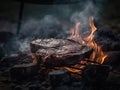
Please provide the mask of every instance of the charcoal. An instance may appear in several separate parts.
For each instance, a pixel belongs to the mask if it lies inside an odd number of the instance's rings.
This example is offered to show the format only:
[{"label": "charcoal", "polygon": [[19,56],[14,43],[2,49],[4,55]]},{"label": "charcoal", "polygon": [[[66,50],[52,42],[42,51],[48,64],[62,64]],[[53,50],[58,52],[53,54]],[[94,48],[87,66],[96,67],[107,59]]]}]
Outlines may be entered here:
[{"label": "charcoal", "polygon": [[63,85],[63,86],[56,87],[55,90],[70,90],[70,89],[67,85]]},{"label": "charcoal", "polygon": [[11,90],[15,90],[13,89],[17,86],[13,83],[11,83],[10,86]]},{"label": "charcoal", "polygon": [[69,82],[70,82],[70,77],[71,79],[70,73],[66,70],[54,70],[56,71],[49,72],[48,76],[49,78],[50,83],[53,87],[65,84]]},{"label": "charcoal", "polygon": [[36,85],[30,85],[29,88],[29,90],[40,90],[40,87]]},{"label": "charcoal", "polygon": [[0,69],[3,67],[11,67],[17,64],[26,63],[31,63],[32,61],[32,60],[31,56],[27,54],[21,53],[20,54],[16,53],[17,54],[12,54],[8,56],[3,57],[0,62],[1,66],[0,65]]},{"label": "charcoal", "polygon": [[80,81],[78,82],[73,82],[72,85],[74,87],[80,87],[81,86],[81,82]]},{"label": "charcoal", "polygon": [[13,90],[23,90],[21,86],[17,85]]},{"label": "charcoal", "polygon": [[84,58],[89,58],[89,57],[93,50],[92,48],[82,45],[79,43],[75,41],[66,39],[65,40],[61,39],[56,39],[50,38],[52,39],[39,39],[32,41],[30,45],[31,47],[31,52],[34,53],[35,53],[35,55],[37,58],[38,62],[42,63],[40,62],[42,62],[47,66],[58,66],[69,65],[73,64],[78,63],[78,60],[82,60]]},{"label": "charcoal", "polygon": [[101,84],[104,82],[105,82],[111,69],[112,69],[111,66],[105,65],[90,65],[86,66],[87,67],[83,70],[82,77],[82,82],[85,84],[95,85],[93,84],[97,85]]},{"label": "charcoal", "polygon": [[120,55],[120,51],[110,51],[105,53],[109,54],[107,55],[109,56],[105,59],[104,64],[111,65],[113,69],[119,70],[120,72],[120,66],[119,68],[120,64],[120,60],[119,59]]},{"label": "charcoal", "polygon": [[115,71],[111,71],[109,74],[108,78],[107,79],[108,82],[111,82],[115,84],[120,84],[120,72]]},{"label": "charcoal", "polygon": [[33,63],[28,63],[30,64],[22,64],[13,66],[10,71],[10,76],[12,80],[23,80],[27,78],[36,74],[38,70],[38,65]]}]

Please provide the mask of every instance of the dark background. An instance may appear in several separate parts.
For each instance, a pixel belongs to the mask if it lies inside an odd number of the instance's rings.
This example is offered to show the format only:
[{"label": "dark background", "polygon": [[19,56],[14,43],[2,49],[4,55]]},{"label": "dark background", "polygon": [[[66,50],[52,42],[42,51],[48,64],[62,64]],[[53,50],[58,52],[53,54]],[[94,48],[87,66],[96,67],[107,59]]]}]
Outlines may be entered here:
[{"label": "dark background", "polygon": [[[22,49],[27,49],[24,47],[28,47],[28,45],[29,43],[25,40],[29,38],[25,38],[31,36],[33,37],[50,38],[55,38],[57,37],[62,38],[60,37],[66,38],[65,33],[64,35],[65,30],[68,30],[69,31],[72,26],[73,28],[73,26],[70,20],[73,13],[77,11],[82,12],[83,12],[83,17],[81,18],[85,18],[86,16],[90,16],[88,12],[87,14],[85,10],[85,16],[84,13],[84,8],[88,6],[88,5],[86,2],[88,1],[93,3],[93,7],[91,11],[92,11],[95,16],[96,22],[95,24],[100,32],[99,28],[107,30],[109,30],[109,29],[118,33],[120,33],[120,1],[118,0],[80,0],[80,2],[79,3],[61,4],[60,5],[58,4],[46,5],[29,3],[25,3],[23,12],[22,25],[20,31],[20,37],[24,38],[24,40],[19,39],[17,38],[16,40],[16,36],[18,21],[18,19],[20,7],[20,2],[19,2],[15,0],[0,0],[0,44],[3,49],[3,45],[5,49],[4,51],[8,51],[7,52],[16,50],[20,49],[21,50],[20,46],[22,46]],[[3,33],[4,31],[7,32],[12,32],[10,33]],[[12,38],[11,40],[11,36],[15,36],[15,38]],[[110,38],[113,38],[111,35]],[[25,43],[24,45],[22,44]],[[34,1],[36,0],[32,0]]]},{"label": "dark background", "polygon": [[[65,20],[69,20],[70,17],[73,11],[75,11],[79,9],[80,11],[83,7],[83,3],[87,1],[92,1],[96,6],[97,7],[99,8],[99,18],[101,18],[103,22],[109,21],[106,23],[115,26],[113,25],[114,21],[116,24],[116,22],[118,23],[120,19],[120,1],[118,0],[113,0],[115,1],[111,0],[80,0],[80,4],[74,4],[58,5],[42,5],[29,3],[25,3],[23,14],[23,20],[30,19],[28,18],[33,18],[42,19],[45,15],[50,14],[51,14],[57,17],[61,17],[59,18]],[[18,17],[20,8],[20,3],[18,1],[14,0],[1,0],[0,3],[0,20],[4,20],[9,21],[15,23],[19,22],[18,21]],[[66,7],[70,7],[70,11],[66,12],[65,10],[64,12],[64,8],[66,8]],[[120,26],[116,25],[116,27],[120,27]]]},{"label": "dark background", "polygon": [[[106,18],[113,19],[117,19],[115,18],[119,19],[120,17],[120,1],[118,0],[90,0],[92,1],[98,5],[102,4],[101,10],[103,10],[105,11],[101,13],[103,17],[104,16]],[[18,16],[19,9],[20,3],[14,0],[1,0],[0,3],[0,19],[6,19],[14,21],[16,21]],[[24,17],[29,17],[27,16],[36,17],[40,18],[43,14],[47,14],[49,12],[55,12],[56,7],[54,6],[56,5],[43,5],[28,3],[30,4],[26,3],[24,9]],[[80,3],[87,1],[85,0],[80,0]],[[73,4],[73,8],[77,8],[77,6],[75,3],[75,7]],[[81,3],[81,7],[82,9],[82,5]],[[58,5],[56,6],[60,6],[62,5]],[[57,10],[56,13],[58,13]]]}]

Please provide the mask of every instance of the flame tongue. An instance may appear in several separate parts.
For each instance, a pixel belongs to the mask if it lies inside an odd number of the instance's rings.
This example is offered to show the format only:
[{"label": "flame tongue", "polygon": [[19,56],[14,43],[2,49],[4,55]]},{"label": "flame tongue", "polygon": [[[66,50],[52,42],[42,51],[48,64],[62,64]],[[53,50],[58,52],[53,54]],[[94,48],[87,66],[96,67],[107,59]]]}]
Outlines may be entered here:
[{"label": "flame tongue", "polygon": [[[79,43],[87,46],[93,48],[94,51],[92,53],[90,57],[90,60],[94,62],[97,62],[98,64],[102,64],[107,56],[107,54],[103,53],[103,52],[100,46],[98,45],[97,44],[94,40],[94,33],[97,29],[94,24],[94,19],[92,16],[90,19],[90,24],[89,24],[91,28],[92,32],[91,30],[91,33],[89,34],[90,35],[84,38],[83,39],[79,33],[80,22],[76,23],[75,28],[72,29],[72,33],[70,37],[67,39],[71,39],[76,41],[79,42]],[[79,73],[77,74],[81,73],[81,70],[77,69],[76,70],[76,66],[73,67],[75,68],[65,67],[64,68],[73,73]],[[89,64],[89,63],[85,61],[86,64]],[[90,64],[95,64],[96,63],[91,63],[90,61]],[[79,66],[79,68],[82,68],[82,66]],[[81,61],[80,63],[82,64]]]},{"label": "flame tongue", "polygon": [[80,36],[79,32],[80,22],[79,22],[77,23],[76,24],[74,29],[73,27],[72,31],[71,29],[72,33],[70,37],[68,37],[68,39],[72,39],[80,43],[80,44],[84,44],[85,43],[81,36]]},{"label": "flame tongue", "polygon": [[[70,66],[58,67],[59,69],[63,69],[64,68],[71,72],[71,73],[76,74],[80,74],[78,75],[79,77],[82,73],[82,71],[85,67],[85,65],[97,65],[102,64],[107,56],[107,54],[105,54],[102,50],[102,48],[98,45],[97,44],[94,40],[94,33],[97,29],[94,24],[94,18],[92,17],[90,18],[90,22],[89,24],[91,28],[91,33],[89,34],[90,35],[84,38],[83,39],[79,33],[80,23],[81,22],[77,22],[75,26],[72,30],[72,33],[70,37],[67,38],[69,39],[76,40],[74,41],[81,43],[79,44],[85,45],[89,47],[93,48],[94,51],[92,53],[90,57],[90,59],[85,59],[81,61],[75,65],[74,66]],[[41,55],[36,53],[35,55],[33,54],[32,56],[34,60],[33,59],[33,63],[38,63],[38,61],[36,57],[37,56],[41,57]],[[57,69],[57,67],[55,68]],[[48,56],[49,58],[49,55]]]},{"label": "flame tongue", "polygon": [[[74,41],[81,43],[79,44],[85,45],[89,47],[93,48],[93,51],[91,55],[89,61],[90,61],[89,63],[87,58],[87,61],[84,60],[78,63],[78,65],[75,65],[71,67],[66,66],[61,68],[64,68],[73,73],[81,74],[81,70],[85,68],[85,65],[89,65],[90,63],[90,65],[94,64],[95,66],[96,62],[98,66],[98,64],[102,64],[107,56],[107,54],[105,54],[102,50],[102,48],[98,45],[97,44],[94,40],[94,33],[97,29],[94,24],[94,18],[92,17],[90,18],[90,22],[89,24],[91,28],[91,32],[87,37],[83,38],[82,37],[79,32],[80,24],[81,26],[80,22],[77,22],[74,28],[72,28],[72,33],[70,37],[67,38],[69,39],[76,40]],[[33,63],[39,63],[36,61],[38,61],[34,54],[33,55],[33,60],[34,58]],[[38,54],[35,55],[37,56],[40,54],[36,55]],[[40,55],[39,57],[41,57]]]},{"label": "flame tongue", "polygon": [[92,31],[91,31],[90,35],[84,38],[83,39],[79,33],[80,22],[77,22],[75,26],[76,27],[72,29],[72,33],[70,37],[67,39],[72,39],[80,43],[81,44],[88,46],[93,48],[94,50],[90,57],[91,60],[94,61],[95,61],[101,64],[105,61],[104,60],[107,56],[107,54],[104,54],[100,46],[98,45],[97,44],[94,40],[94,33],[97,29],[94,24],[94,18],[92,17],[90,17],[90,24],[89,24],[91,28]]}]

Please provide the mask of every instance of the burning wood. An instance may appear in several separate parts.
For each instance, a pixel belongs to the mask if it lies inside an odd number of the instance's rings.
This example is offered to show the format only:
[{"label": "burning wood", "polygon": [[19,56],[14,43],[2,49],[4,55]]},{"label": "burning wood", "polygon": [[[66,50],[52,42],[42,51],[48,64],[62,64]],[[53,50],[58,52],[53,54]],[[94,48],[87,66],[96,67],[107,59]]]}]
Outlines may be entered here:
[{"label": "burning wood", "polygon": [[66,83],[70,82],[70,77],[71,79],[70,74],[67,70],[56,70],[54,71],[49,73],[49,80],[52,86],[62,85]]},{"label": "burning wood", "polygon": [[[65,39],[52,39],[54,38],[48,39],[40,39],[34,40],[30,43],[32,54],[33,52],[34,63],[38,63],[39,64],[41,68],[39,71],[40,73],[43,72],[47,72],[47,73],[52,84],[57,84],[53,82],[55,81],[59,81],[57,77],[59,76],[64,78],[64,74],[67,75],[64,73],[61,74],[61,70],[65,69],[71,73],[71,76],[79,78],[79,79],[82,78],[84,84],[84,82],[88,82],[93,83],[98,81],[95,80],[99,80],[102,79],[102,81],[106,80],[106,78],[109,72],[109,68],[101,65],[104,61],[104,60],[107,56],[107,54],[103,53],[102,49],[101,48],[94,40],[94,32],[95,32],[97,28],[94,25],[93,21],[93,17],[91,17],[90,23],[91,31],[90,35],[86,37],[82,38],[83,37],[79,34],[80,22],[76,23],[75,27],[72,29],[72,33],[71,36],[64,40]],[[99,75],[103,75],[102,78],[100,78],[101,76]],[[44,68],[41,66],[42,64],[44,67]],[[58,71],[56,74],[56,70]],[[102,73],[104,74],[101,74]]]},{"label": "burning wood", "polygon": [[[34,55],[32,56],[34,59],[34,63],[30,63],[31,61],[31,55],[28,56],[24,55],[16,56],[16,59],[14,60],[12,56],[10,60],[8,60],[10,57],[1,59],[2,64],[4,62],[3,66],[9,66],[13,68],[7,69],[11,71],[10,72],[11,81],[20,81],[26,79],[24,78],[30,79],[27,77],[34,77],[32,78],[33,82],[35,80],[35,84],[31,84],[31,82],[28,82],[25,86],[25,87],[29,87],[29,90],[38,89],[42,88],[44,90],[49,90],[53,87],[61,85],[67,85],[72,83],[75,79],[82,83],[84,87],[86,87],[86,83],[88,85],[92,85],[101,84],[106,80],[110,70],[112,69],[108,66],[102,64],[104,63],[105,64],[104,60],[107,56],[97,44],[94,40],[94,33],[96,30],[96,28],[93,23],[93,16],[91,19],[90,25],[92,29],[91,33],[88,37],[82,38],[79,33],[79,29],[80,23],[78,22],[73,30],[72,35],[68,38],[64,40],[65,39],[52,39],[54,38],[48,39],[38,39],[31,42],[31,50]],[[119,73],[117,77],[115,73],[112,73],[116,79],[119,77]],[[20,89],[19,85],[14,88],[15,90]],[[43,84],[38,80],[41,80],[41,77],[44,83],[46,84]],[[115,58],[111,55],[113,54],[109,54],[112,58],[110,59],[114,58],[115,61]],[[6,72],[2,73],[5,77]],[[119,58],[119,52],[117,55]],[[6,69],[2,69],[3,72]],[[37,83],[41,83],[39,86]],[[20,62],[19,64],[18,66],[18,61]],[[12,63],[12,65],[10,65],[8,64]],[[15,63],[17,65],[13,66]],[[13,60],[15,61],[11,61],[11,60]],[[47,80],[45,79],[48,78]]]},{"label": "burning wood", "polygon": [[71,36],[64,40],[62,39],[39,39],[32,41],[30,45],[31,45],[31,50],[33,54],[34,52],[34,62],[41,63],[45,63],[43,64],[50,67],[53,66],[58,66],[56,67],[62,66],[69,71],[73,73],[82,74],[81,69],[83,69],[87,66],[85,65],[99,65],[103,63],[105,58],[107,57],[107,54],[103,53],[102,49],[101,48],[94,40],[94,32],[95,32],[97,28],[94,25],[94,19],[92,16],[90,19],[91,34],[90,32],[89,36],[82,38],[83,37],[79,34],[80,22],[76,23],[75,27],[72,29],[72,33]]},{"label": "burning wood", "polygon": [[107,54],[103,53],[103,52],[100,46],[98,45],[97,44],[94,40],[94,33],[97,29],[94,25],[94,20],[93,22],[94,18],[93,17],[89,18],[91,19],[89,25],[90,23],[91,30],[92,30],[89,36],[88,36],[84,38],[83,39],[79,33],[78,35],[79,32],[80,22],[76,23],[75,27],[76,28],[72,29],[72,33],[70,37],[68,38],[71,39],[72,39],[78,42],[83,45],[90,47],[94,49],[93,53],[91,55],[90,59],[93,61],[95,61],[101,64],[105,61],[104,60],[107,56]]}]

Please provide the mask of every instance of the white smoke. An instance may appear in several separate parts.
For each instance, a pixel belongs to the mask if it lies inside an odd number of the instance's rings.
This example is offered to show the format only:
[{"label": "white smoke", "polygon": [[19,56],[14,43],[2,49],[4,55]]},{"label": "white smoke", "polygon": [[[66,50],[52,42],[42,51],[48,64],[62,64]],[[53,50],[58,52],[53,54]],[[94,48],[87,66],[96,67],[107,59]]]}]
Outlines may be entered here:
[{"label": "white smoke", "polygon": [[56,34],[56,36],[62,33],[62,30],[61,32],[59,31],[63,29],[62,28],[60,21],[55,16],[49,15],[45,15],[41,20],[39,19],[40,20],[34,19],[30,19],[23,23],[20,33],[22,35],[27,37],[31,36],[30,37],[32,36],[33,37],[46,38],[55,37]]},{"label": "white smoke", "polygon": [[[80,3],[77,10],[74,10],[72,6],[71,8],[71,5],[63,6],[65,7],[60,6],[57,10],[60,12],[61,11],[61,13],[58,14],[58,17],[57,14],[50,14],[46,15],[40,19],[30,18],[26,20],[23,20],[22,26],[20,32],[20,37],[22,37],[22,39],[17,38],[12,40],[12,47],[8,46],[11,44],[11,41],[6,44],[8,44],[7,47],[9,48],[8,51],[13,48],[13,51],[17,50],[22,52],[26,51],[30,51],[30,46],[29,46],[31,39],[32,38],[36,38],[34,37],[41,38],[66,38],[67,32],[69,31],[70,33],[70,28],[75,25],[71,25],[74,24],[77,22],[81,22],[81,24],[86,25],[90,25],[88,24],[89,18],[90,16],[94,16],[96,20],[98,17],[99,19],[98,15],[99,9],[93,4],[94,3],[90,1],[86,3]],[[0,28],[1,27],[3,31],[10,31],[16,33],[16,23],[6,22],[4,26],[1,22],[0,24]],[[70,18],[70,20],[66,21],[68,19],[61,19],[60,16],[66,18]],[[67,21],[67,25],[66,23]],[[69,15],[70,14],[72,15]]]},{"label": "white smoke", "polygon": [[70,21],[74,23],[75,26],[75,23],[80,22],[81,23],[80,26],[79,31],[81,36],[84,37],[85,37],[87,34],[88,36],[91,31],[91,29],[89,25],[91,15],[92,16],[96,19],[95,20],[99,19],[99,13],[98,15],[99,11],[98,7],[96,7],[96,6],[93,2],[89,1],[87,1],[87,2],[83,4],[83,7],[81,11],[77,11],[73,13],[70,19]]},{"label": "white smoke", "polygon": [[74,23],[78,22],[82,22],[82,24],[87,24],[88,21],[90,16],[94,16],[96,20],[98,17],[98,13],[99,9],[92,3],[94,2],[90,2],[90,1],[86,3],[83,5],[83,10],[81,11],[77,11],[74,13],[73,14],[71,17],[71,22],[75,22]]},{"label": "white smoke", "polygon": [[19,51],[24,52],[30,52],[30,40],[28,39],[23,39],[25,40],[20,40],[17,42],[19,45]]}]

